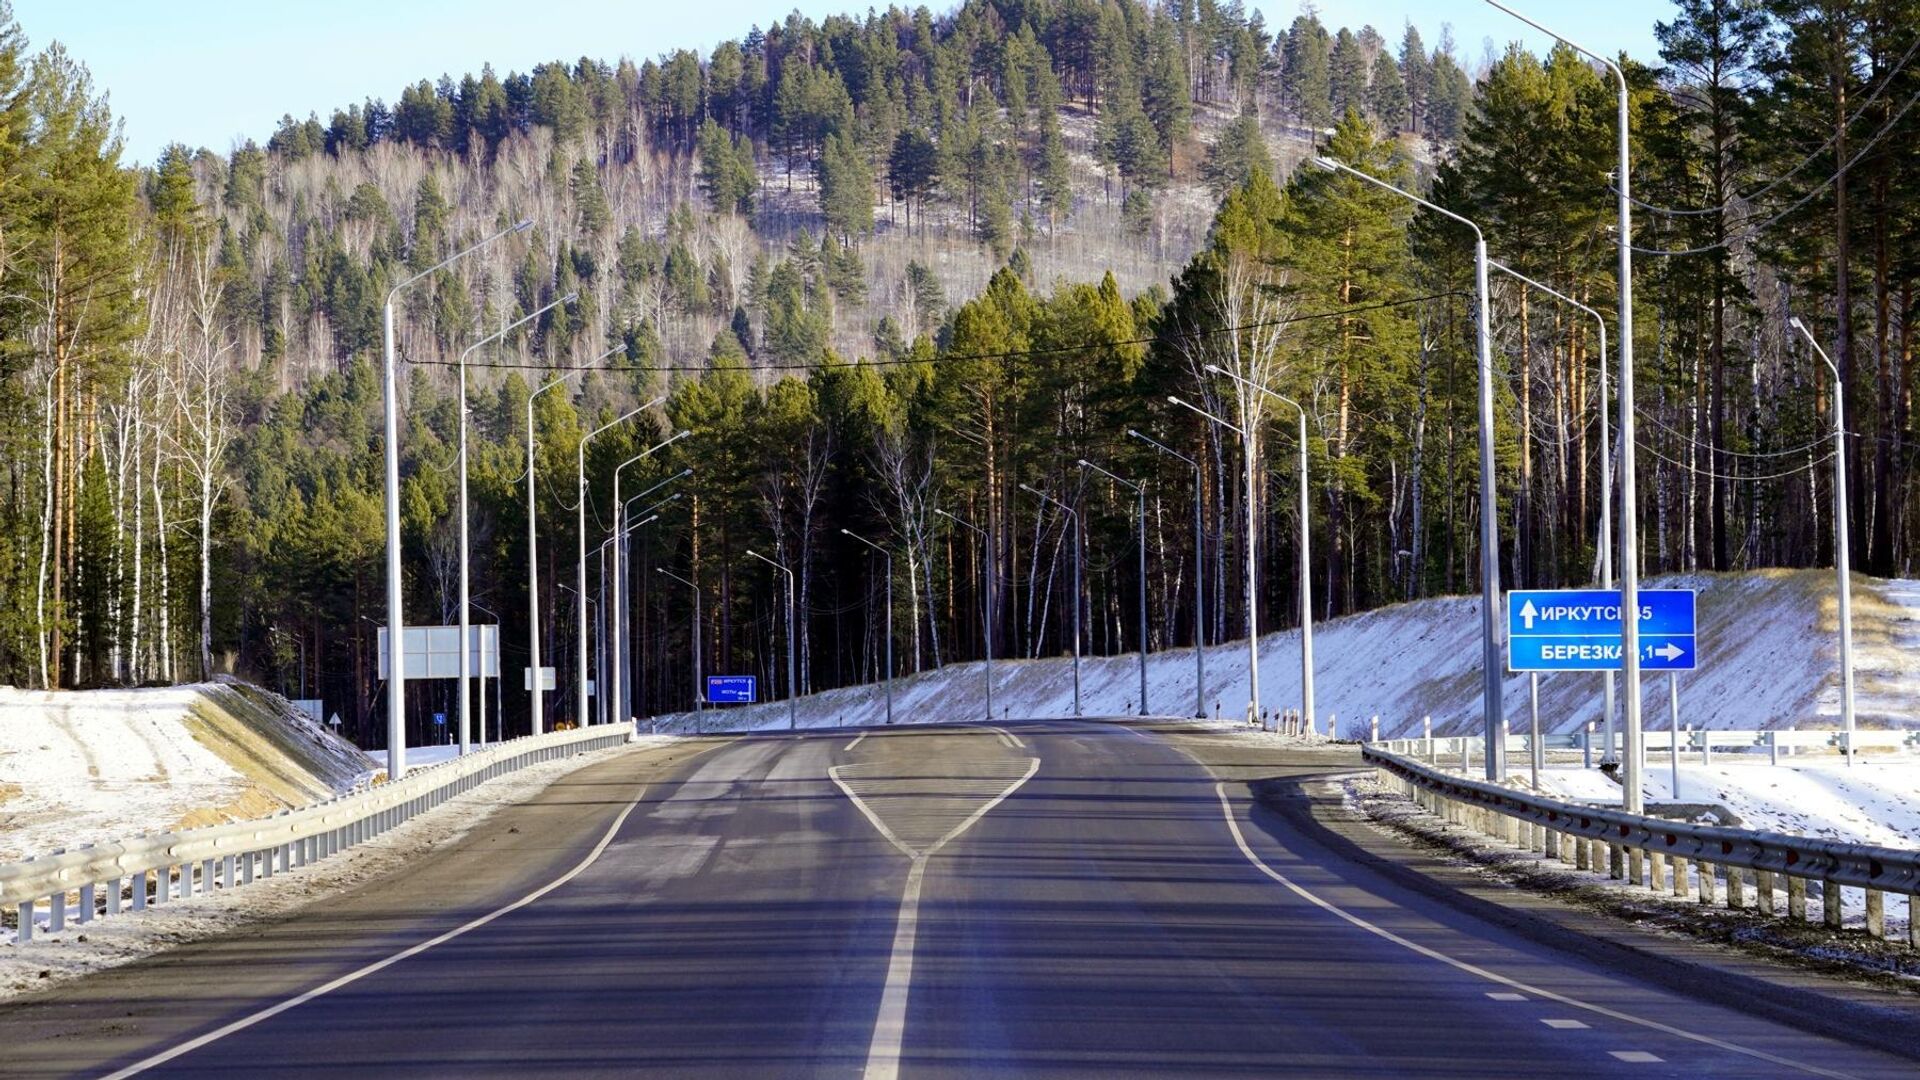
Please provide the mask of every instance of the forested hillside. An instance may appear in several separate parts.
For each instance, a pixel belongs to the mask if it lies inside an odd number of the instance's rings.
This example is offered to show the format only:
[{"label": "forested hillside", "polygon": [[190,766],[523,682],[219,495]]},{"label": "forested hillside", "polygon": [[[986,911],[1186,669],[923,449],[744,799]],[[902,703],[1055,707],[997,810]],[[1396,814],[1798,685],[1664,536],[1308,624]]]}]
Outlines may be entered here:
[{"label": "forested hillside", "polygon": [[[396,328],[403,368],[402,515],[410,622],[455,622],[457,359],[471,342],[574,295],[470,358],[474,600],[502,624],[508,731],[526,726],[526,406],[533,387],[565,375],[567,389],[534,398],[543,659],[574,678],[575,461],[583,432],[658,394],[666,405],[593,441],[586,454],[589,552],[609,535],[614,467],[681,427],[693,434],[621,475],[624,496],[694,469],[636,506],[632,616],[638,712],[685,706],[693,628],[691,583],[700,591],[704,668],[785,681],[780,589],[749,548],[793,567],[802,612],[796,677],[807,690],[880,676],[882,564],[843,527],[894,551],[896,648],[904,671],[980,655],[984,587],[996,596],[995,653],[1044,656],[1070,646],[1074,520],[1023,485],[1073,506],[1086,528],[1087,649],[1136,649],[1132,492],[1076,464],[1083,458],[1148,487],[1150,646],[1243,636],[1246,526],[1240,441],[1165,400],[1175,393],[1227,417],[1242,406],[1209,363],[1270,383],[1309,411],[1316,606],[1330,614],[1475,586],[1477,493],[1471,248],[1458,230],[1373,186],[1296,165],[1317,152],[1422,191],[1485,226],[1495,258],[1613,316],[1613,97],[1604,72],[1564,49],[1464,60],[1446,35],[1332,29],[1306,14],[1284,27],[1212,0],[972,0],[951,11],[899,10],[759,27],[709,50],[431,77],[227,150],[174,146],[148,168],[124,163],[105,93],[57,44],[36,51],[9,17],[0,53],[0,338],[5,347],[0,679],[37,687],[168,681],[234,669],[341,712],[349,733],[374,743],[373,624],[382,621],[380,307],[390,287],[517,220],[534,223],[403,293]],[[1633,58],[1641,480],[1646,569],[1803,565],[1832,557],[1825,444],[1831,386],[1783,320],[1797,312],[1827,341],[1847,384],[1857,564],[1885,574],[1909,565],[1913,290],[1911,157],[1920,3],[1686,0],[1655,57]],[[1505,280],[1495,287],[1502,566],[1514,585],[1590,578],[1599,503],[1599,346],[1591,318]],[[1262,411],[1253,495],[1262,630],[1294,621],[1293,417]],[[1204,538],[1194,549],[1194,473],[1127,431],[1135,428],[1198,462]],[[445,710],[449,684],[410,694],[423,712]],[[991,555],[938,510],[991,530]],[[1190,599],[1196,569],[1210,594],[1201,628]]]}]

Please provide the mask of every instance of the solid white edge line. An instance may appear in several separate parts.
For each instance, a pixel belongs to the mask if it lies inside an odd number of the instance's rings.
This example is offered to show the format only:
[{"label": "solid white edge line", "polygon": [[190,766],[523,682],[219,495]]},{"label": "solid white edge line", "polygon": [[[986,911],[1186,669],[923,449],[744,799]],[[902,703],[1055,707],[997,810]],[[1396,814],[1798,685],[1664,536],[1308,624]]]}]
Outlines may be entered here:
[{"label": "solid white edge line", "polygon": [[[150,1070],[364,978],[492,922],[541,898],[573,879],[597,861],[648,789],[649,784],[642,784],[634,797],[620,812],[585,858],[566,873],[516,901],[474,919],[463,925],[336,978],[328,982],[106,1075],[101,1080],[124,1080]],[[731,744],[730,740],[696,752],[686,759]]]},{"label": "solid white edge line", "polygon": [[852,750],[869,736],[869,732],[863,732],[850,741],[842,748],[844,753]]},{"label": "solid white edge line", "polygon": [[1800,1062],[1591,1003],[1524,983],[1424,946],[1351,913],[1309,891],[1265,863],[1248,845],[1226,793],[1227,781],[1216,781],[1216,791],[1225,820],[1241,853],[1256,869],[1308,902],[1362,930],[1428,958],[1507,987],[1599,1015],[1808,1074],[1842,1080],[1858,1080],[1854,1075]]}]

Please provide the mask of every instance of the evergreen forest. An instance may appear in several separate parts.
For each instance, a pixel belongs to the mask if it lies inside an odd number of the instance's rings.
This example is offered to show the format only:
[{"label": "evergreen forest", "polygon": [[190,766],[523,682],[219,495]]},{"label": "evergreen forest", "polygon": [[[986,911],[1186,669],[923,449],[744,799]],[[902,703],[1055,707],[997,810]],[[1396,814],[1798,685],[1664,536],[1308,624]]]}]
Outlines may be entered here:
[{"label": "evergreen forest", "polygon": [[[1259,632],[1294,625],[1299,595],[1295,413],[1207,369],[1219,366],[1298,402],[1306,416],[1315,618],[1478,588],[1481,521],[1473,237],[1448,217],[1309,159],[1323,154],[1477,222],[1505,273],[1490,282],[1500,569],[1509,588],[1595,582],[1611,360],[1624,332],[1634,344],[1642,573],[1810,566],[1833,561],[1832,415],[1844,405],[1850,555],[1865,573],[1911,574],[1919,538],[1914,401],[1920,202],[1920,0],[1678,0],[1652,55],[1615,57],[1629,90],[1636,306],[1617,324],[1616,91],[1612,69],[1487,10],[1494,49],[1467,56],[1446,27],[1336,27],[1311,12],[1275,25],[1237,0],[967,0],[757,26],[701,52],[612,42],[635,57],[560,59],[525,72],[432,73],[225,148],[169,146],[150,163],[129,162],[108,96],[80,58],[0,14],[0,682],[43,688],[142,685],[237,675],[324,706],[363,747],[383,745],[374,633],[385,618],[383,304],[395,296],[403,588],[409,625],[457,622],[462,356],[474,620],[501,625],[505,733],[527,731],[528,613],[538,607],[542,662],[558,668],[547,722],[574,723],[579,523],[599,607],[603,545],[628,501],[633,711],[689,708],[697,594],[702,667],[786,686],[785,582],[750,550],[791,568],[798,613],[791,675],[804,692],[883,678],[887,627],[900,673],[980,658],[989,588],[997,657],[1067,653],[1078,590],[1087,652],[1112,653],[1245,637],[1247,545],[1259,566]],[[416,742],[453,695],[443,680],[409,694]],[[1146,575],[1136,571],[1136,493],[1099,470],[1144,486]],[[1833,374],[1788,320],[1796,315],[1831,357]],[[1229,418],[1245,439],[1168,398]],[[1196,625],[1194,574],[1209,593]]]}]

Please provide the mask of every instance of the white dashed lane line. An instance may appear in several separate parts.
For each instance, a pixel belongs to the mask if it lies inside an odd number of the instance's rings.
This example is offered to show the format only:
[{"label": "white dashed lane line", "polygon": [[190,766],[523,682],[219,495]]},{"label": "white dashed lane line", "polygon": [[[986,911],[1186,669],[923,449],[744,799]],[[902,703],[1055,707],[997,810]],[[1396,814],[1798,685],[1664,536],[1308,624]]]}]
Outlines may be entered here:
[{"label": "white dashed lane line", "polygon": [[1545,1018],[1540,1021],[1550,1028],[1557,1030],[1581,1030],[1588,1029],[1589,1025],[1582,1021],[1568,1018]]},{"label": "white dashed lane line", "polygon": [[1647,1051],[1631,1050],[1611,1051],[1608,1053],[1616,1059],[1628,1063],[1661,1063],[1664,1059]]}]

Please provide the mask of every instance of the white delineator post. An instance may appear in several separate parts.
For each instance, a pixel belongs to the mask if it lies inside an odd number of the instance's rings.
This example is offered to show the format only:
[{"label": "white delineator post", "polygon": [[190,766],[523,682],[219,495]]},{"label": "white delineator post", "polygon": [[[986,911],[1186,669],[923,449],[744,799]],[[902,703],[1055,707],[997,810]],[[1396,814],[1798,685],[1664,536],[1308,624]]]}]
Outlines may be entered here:
[{"label": "white delineator post", "polygon": [[1850,539],[1846,477],[1844,387],[1837,368],[1798,316],[1790,318],[1790,324],[1802,334],[1834,376],[1834,431],[1833,514],[1835,525],[1835,564],[1837,580],[1837,607],[1842,688],[1842,717],[1845,736],[1844,754],[1849,767],[1855,762],[1855,693],[1852,648],[1850,559]]},{"label": "white delineator post", "polygon": [[383,353],[383,468],[386,539],[386,588],[389,664],[388,713],[388,782],[400,780],[405,774],[405,739],[404,596],[401,562],[399,495],[398,401],[394,312],[395,299],[404,289],[502,237],[531,227],[528,219],[493,234],[475,244],[400,282],[387,292],[382,311]]}]

